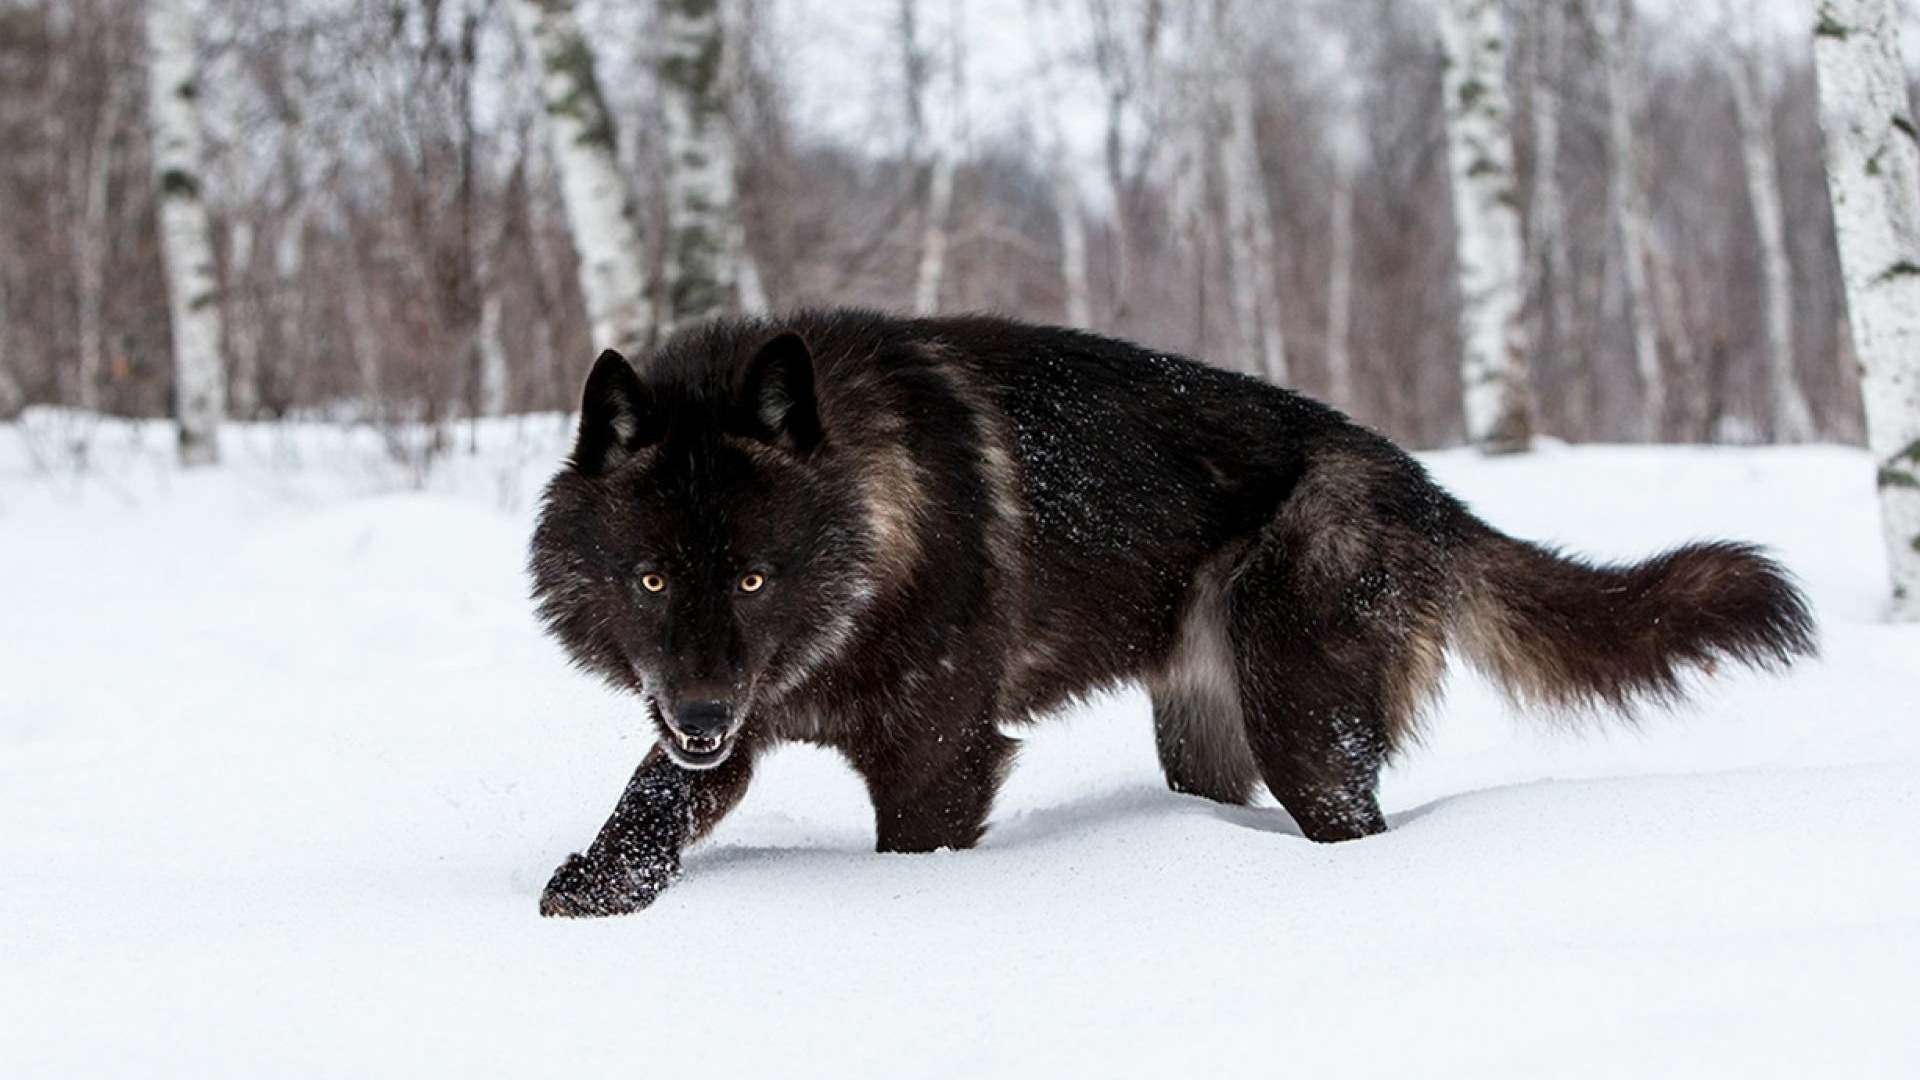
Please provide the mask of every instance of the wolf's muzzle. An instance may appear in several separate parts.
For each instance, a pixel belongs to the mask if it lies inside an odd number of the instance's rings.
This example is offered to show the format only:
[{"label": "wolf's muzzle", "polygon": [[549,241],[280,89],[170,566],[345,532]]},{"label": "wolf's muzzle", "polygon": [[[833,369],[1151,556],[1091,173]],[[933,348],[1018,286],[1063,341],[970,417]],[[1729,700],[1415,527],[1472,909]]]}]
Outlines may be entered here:
[{"label": "wolf's muzzle", "polygon": [[690,738],[701,739],[718,739],[727,734],[732,722],[732,708],[727,702],[708,700],[695,700],[676,703],[672,713],[672,723],[677,732]]},{"label": "wolf's muzzle", "polygon": [[668,724],[674,745],[670,747],[679,763],[690,768],[712,767],[724,760],[730,749],[729,742],[735,726],[733,709],[727,702],[712,700],[691,700],[677,703],[671,711]]}]

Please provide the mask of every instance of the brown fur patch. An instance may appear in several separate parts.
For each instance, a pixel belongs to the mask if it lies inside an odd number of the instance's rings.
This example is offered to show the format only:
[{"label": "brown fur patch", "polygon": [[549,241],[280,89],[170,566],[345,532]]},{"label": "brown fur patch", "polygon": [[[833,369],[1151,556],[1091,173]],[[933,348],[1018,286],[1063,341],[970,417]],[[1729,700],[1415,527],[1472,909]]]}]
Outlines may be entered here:
[{"label": "brown fur patch", "polygon": [[1301,573],[1330,581],[1345,581],[1364,571],[1382,543],[1382,529],[1389,526],[1371,506],[1372,487],[1380,481],[1378,463],[1356,455],[1326,454],[1311,463],[1268,526],[1268,533],[1296,537]]},{"label": "brown fur patch", "polygon": [[1390,745],[1400,749],[1419,738],[1422,724],[1431,706],[1438,700],[1447,663],[1447,628],[1444,620],[1438,616],[1422,619],[1407,631],[1397,662],[1384,673],[1386,714],[1384,718]]},{"label": "brown fur patch", "polygon": [[896,444],[875,449],[860,468],[859,482],[874,545],[877,575],[884,584],[902,581],[915,570],[920,560],[919,522],[925,498],[920,468],[905,447]]},{"label": "brown fur patch", "polygon": [[1028,561],[1024,549],[1027,533],[1027,509],[1020,470],[1013,451],[1014,440],[1005,415],[976,383],[960,360],[940,345],[926,345],[926,354],[973,420],[975,439],[975,458],[987,496],[986,548],[997,579],[997,593],[1011,608],[1005,611],[1010,639],[1017,643],[1003,672],[999,706],[1000,714],[1011,717],[1019,713],[1034,676],[1053,670],[1060,661],[1053,643],[1034,635],[1027,613],[1016,605],[1025,594],[1024,573]]},{"label": "brown fur patch", "polygon": [[948,383],[957,399],[965,406],[974,423],[978,465],[989,496],[991,519],[988,530],[988,544],[997,568],[1004,575],[1017,574],[1024,562],[1021,547],[1026,531],[1026,509],[1019,468],[1013,452],[1014,441],[1006,419],[957,359],[938,346],[926,347],[936,369]]},{"label": "brown fur patch", "polygon": [[1230,804],[1246,804],[1259,781],[1259,771],[1247,739],[1236,679],[1234,657],[1226,626],[1224,585],[1219,564],[1200,570],[1190,587],[1175,645],[1164,664],[1145,680],[1153,703],[1156,747],[1171,788]]}]

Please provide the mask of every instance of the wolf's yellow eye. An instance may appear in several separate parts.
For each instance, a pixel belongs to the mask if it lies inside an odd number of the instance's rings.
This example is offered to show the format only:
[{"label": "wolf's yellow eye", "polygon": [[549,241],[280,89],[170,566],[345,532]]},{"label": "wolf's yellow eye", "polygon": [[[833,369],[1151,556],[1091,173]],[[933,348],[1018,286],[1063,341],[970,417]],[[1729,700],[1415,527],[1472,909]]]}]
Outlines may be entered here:
[{"label": "wolf's yellow eye", "polygon": [[755,572],[743,576],[739,583],[739,587],[742,592],[753,593],[763,588],[766,583],[765,575]]},{"label": "wolf's yellow eye", "polygon": [[645,590],[651,593],[658,593],[663,591],[666,586],[666,580],[662,575],[655,573],[646,573],[640,579],[640,583]]}]

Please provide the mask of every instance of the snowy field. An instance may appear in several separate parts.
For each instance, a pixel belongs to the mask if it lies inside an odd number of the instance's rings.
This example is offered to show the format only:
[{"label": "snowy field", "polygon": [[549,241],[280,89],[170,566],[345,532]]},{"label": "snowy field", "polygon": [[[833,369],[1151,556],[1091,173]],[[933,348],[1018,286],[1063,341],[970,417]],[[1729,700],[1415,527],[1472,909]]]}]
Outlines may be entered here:
[{"label": "snowy field", "polygon": [[84,475],[64,461],[74,418],[42,413],[0,431],[0,1076],[875,1076],[1920,1077],[1920,630],[1876,624],[1883,571],[1866,455],[1849,449],[1561,449],[1496,462],[1453,451],[1426,458],[1441,479],[1502,528],[1603,556],[1643,555],[1686,538],[1729,534],[1775,545],[1817,600],[1827,657],[1783,679],[1722,679],[1697,709],[1628,731],[1571,734],[1516,720],[1482,684],[1459,677],[1426,745],[1387,778],[1391,834],[1333,848],[1307,844],[1278,809],[1230,810],[1167,792],[1156,770],[1143,698],[1119,694],[1032,734],[980,850],[927,856],[876,856],[866,801],[848,768],[817,750],[785,749],[768,762],[748,799],[651,911],[607,922],[540,921],[535,900],[552,866],[590,839],[649,740],[636,708],[573,672],[533,625],[521,570],[533,499],[563,446],[557,418],[501,423],[413,491],[370,434],[319,428],[233,431],[224,468],[199,476],[174,471],[163,426],[99,425]]}]

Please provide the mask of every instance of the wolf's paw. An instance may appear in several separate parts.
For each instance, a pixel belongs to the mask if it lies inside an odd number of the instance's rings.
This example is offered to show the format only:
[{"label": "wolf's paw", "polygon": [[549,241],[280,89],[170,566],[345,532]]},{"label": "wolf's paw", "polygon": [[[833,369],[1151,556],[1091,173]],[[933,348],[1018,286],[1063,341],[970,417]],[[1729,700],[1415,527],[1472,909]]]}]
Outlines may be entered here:
[{"label": "wolf's paw", "polygon": [[600,917],[630,913],[644,909],[678,876],[677,860],[664,860],[637,867],[613,865],[575,853],[557,869],[547,885],[540,900],[540,914],[546,917]]}]

